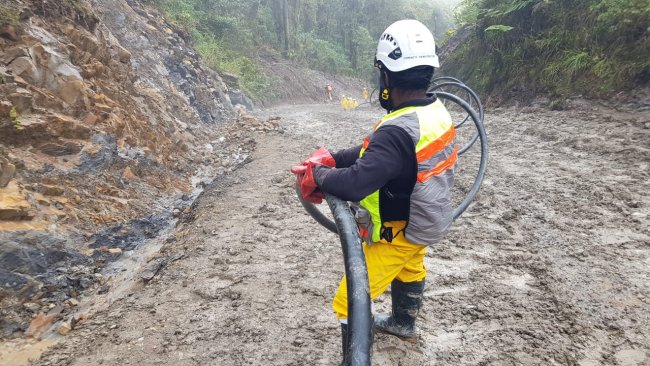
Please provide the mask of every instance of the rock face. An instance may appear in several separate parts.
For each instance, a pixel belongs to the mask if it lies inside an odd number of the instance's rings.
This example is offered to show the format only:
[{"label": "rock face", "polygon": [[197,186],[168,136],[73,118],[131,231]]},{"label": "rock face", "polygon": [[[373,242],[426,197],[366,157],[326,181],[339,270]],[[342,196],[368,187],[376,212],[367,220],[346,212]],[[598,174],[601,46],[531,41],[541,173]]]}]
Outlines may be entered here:
[{"label": "rock face", "polygon": [[171,116],[182,121],[188,118],[187,113],[183,114],[179,108],[191,106],[193,117],[198,116],[203,123],[219,123],[232,116],[232,104],[226,95],[228,89],[218,74],[202,64],[199,56],[181,36],[182,32],[176,30],[162,18],[156,10],[144,8],[138,1],[108,0],[94,0],[92,4],[103,23],[122,46],[119,52],[120,61],[131,63],[138,79],[147,82],[146,90],[164,97],[164,107]]},{"label": "rock face", "polygon": [[[94,267],[108,256],[118,257],[123,249],[118,248],[102,253],[93,262],[79,252],[85,247],[111,237],[99,235],[116,227],[126,231],[126,223],[148,216],[161,200],[190,192],[194,187],[191,178],[217,164],[219,171],[227,169],[220,162],[246,158],[239,147],[230,147],[216,127],[237,118],[226,87],[219,75],[202,64],[201,59],[175,28],[166,22],[158,12],[132,0],[12,0],[1,4],[20,15],[18,23],[0,25],[0,338],[26,332],[30,318],[11,311],[18,302],[11,300],[61,302],[76,295],[75,291],[92,286]],[[56,269],[79,264],[79,270],[61,279]],[[145,229],[139,237],[148,237]]]},{"label": "rock face", "polygon": [[[203,146],[216,136],[212,126],[235,117],[226,86],[218,74],[204,66],[196,53],[173,26],[167,23],[158,12],[144,7],[136,1],[112,0],[54,2],[41,0],[17,0],[7,7],[20,13],[21,24],[0,24],[5,30],[0,36],[0,195],[3,199],[0,221],[32,220],[44,227],[79,228],[95,232],[98,225],[108,224],[119,210],[122,220],[137,217],[146,212],[155,196],[187,191],[191,188],[189,179],[197,170],[195,157],[203,154]],[[80,197],[54,213],[40,208],[56,206],[49,199],[37,196],[40,183],[61,189],[63,197]],[[21,227],[0,222],[0,229]]]},{"label": "rock face", "polygon": [[30,220],[35,216],[31,205],[26,199],[19,187],[13,182],[10,186],[6,187],[0,191],[0,220]]},{"label": "rock face", "polygon": [[11,164],[6,157],[0,156],[0,188],[5,188],[14,176],[16,169],[15,165]]},{"label": "rock face", "polygon": [[235,89],[231,89],[228,94],[232,104],[235,106],[239,105],[243,106],[250,111],[254,110],[253,109],[253,104],[251,100],[244,94],[239,90]]},{"label": "rock face", "polygon": [[[85,85],[79,69],[71,63],[69,59],[61,54],[54,48],[54,44],[46,45],[39,42],[34,44],[29,47],[23,47],[11,49],[9,53],[13,55],[22,55],[15,58],[6,64],[6,70],[13,75],[18,76],[30,84],[51,91],[69,105],[74,105],[83,95]],[[21,113],[28,112],[24,109],[17,111]],[[5,56],[4,61],[9,61]]]}]

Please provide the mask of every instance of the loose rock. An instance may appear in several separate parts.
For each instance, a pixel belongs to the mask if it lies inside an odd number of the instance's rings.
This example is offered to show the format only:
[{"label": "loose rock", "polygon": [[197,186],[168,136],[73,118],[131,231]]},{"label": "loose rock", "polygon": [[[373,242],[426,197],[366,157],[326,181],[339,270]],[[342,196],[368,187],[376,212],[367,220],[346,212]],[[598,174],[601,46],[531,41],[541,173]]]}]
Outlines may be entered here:
[{"label": "loose rock", "polygon": [[0,157],[0,188],[3,188],[7,186],[9,182],[14,176],[16,169],[15,165],[9,162],[7,159]]},{"label": "loose rock", "polygon": [[37,338],[41,336],[53,322],[56,316],[52,315],[46,315],[43,313],[39,313],[31,322],[25,334],[32,337]]},{"label": "loose rock", "polygon": [[66,335],[72,330],[72,326],[69,322],[65,321],[61,323],[58,328],[57,331],[60,335]]}]

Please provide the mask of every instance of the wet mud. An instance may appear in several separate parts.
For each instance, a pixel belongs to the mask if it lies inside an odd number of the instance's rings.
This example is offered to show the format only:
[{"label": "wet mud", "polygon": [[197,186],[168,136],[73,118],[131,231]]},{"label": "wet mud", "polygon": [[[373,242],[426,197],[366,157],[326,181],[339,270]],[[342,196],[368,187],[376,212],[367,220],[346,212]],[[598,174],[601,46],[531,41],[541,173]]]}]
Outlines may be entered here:
[{"label": "wet mud", "polygon": [[[420,334],[418,344],[409,344],[381,334],[375,337],[373,365],[650,365],[650,196],[650,120],[645,112],[577,102],[565,112],[532,107],[488,110],[486,117],[491,148],[489,171],[477,200],[457,222],[446,240],[429,248],[425,261],[428,272],[423,308],[418,319]],[[340,360],[339,328],[330,304],[343,271],[339,239],[313,221],[297,202],[289,167],[319,146],[337,149],[360,143],[382,112],[368,107],[344,113],[335,104],[279,107],[262,113],[280,116],[284,133],[251,133],[258,145],[250,163],[210,185],[170,240],[162,245],[161,254],[169,259],[148,282],[135,281],[112,299],[111,304],[83,322],[33,364],[38,365],[151,365],[336,365]],[[461,158],[456,189],[458,199],[471,183],[477,155],[474,149]],[[389,295],[376,300],[376,311],[386,311],[390,306]]]}]

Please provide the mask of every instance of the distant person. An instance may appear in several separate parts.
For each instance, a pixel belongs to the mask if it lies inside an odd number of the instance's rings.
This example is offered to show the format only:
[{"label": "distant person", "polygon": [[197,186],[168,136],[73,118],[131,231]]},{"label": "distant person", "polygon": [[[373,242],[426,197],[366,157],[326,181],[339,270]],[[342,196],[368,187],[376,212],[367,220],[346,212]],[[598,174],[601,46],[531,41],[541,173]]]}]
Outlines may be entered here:
[{"label": "distant person", "polygon": [[[443,240],[451,228],[453,220],[453,203],[451,198],[458,148],[455,142],[455,129],[450,115],[441,101],[426,92],[436,67],[440,67],[433,36],[426,26],[415,20],[401,20],[390,25],[381,36],[377,48],[375,65],[379,71],[379,102],[388,113],[379,121],[363,144],[331,154],[322,147],[300,165],[291,168],[301,187],[303,197],[310,202],[321,203],[324,191],[351,202],[354,210],[367,264],[370,295],[373,300],[391,287],[392,311],[387,314],[374,314],[374,329],[416,343],[419,335],[415,324],[422,302],[426,274],[424,259],[427,247]],[[344,357],[343,365],[350,364],[346,346],[348,333],[348,298],[346,280],[343,276],[333,302],[333,309],[341,323]]]},{"label": "distant person", "polygon": [[344,94],[341,99],[340,103],[344,111],[347,111],[349,107],[349,101],[348,99]]},{"label": "distant person", "polygon": [[333,96],[332,95],[333,89],[331,84],[327,84],[325,87],[326,94],[329,101],[331,101],[333,100]]},{"label": "distant person", "polygon": [[341,105],[344,110],[347,111],[355,108],[358,107],[358,102],[357,100],[352,98],[348,98],[345,96],[343,96],[341,100]]}]

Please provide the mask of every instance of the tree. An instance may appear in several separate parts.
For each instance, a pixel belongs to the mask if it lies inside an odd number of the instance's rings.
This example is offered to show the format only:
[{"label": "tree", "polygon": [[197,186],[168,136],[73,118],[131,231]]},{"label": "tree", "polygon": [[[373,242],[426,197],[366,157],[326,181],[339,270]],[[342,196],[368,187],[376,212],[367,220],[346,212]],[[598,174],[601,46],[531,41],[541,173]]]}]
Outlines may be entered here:
[{"label": "tree", "polygon": [[289,19],[289,6],[287,0],[275,0],[272,9],[276,25],[279,43],[282,47],[282,51],[285,56],[289,54],[290,50],[290,42]]}]

